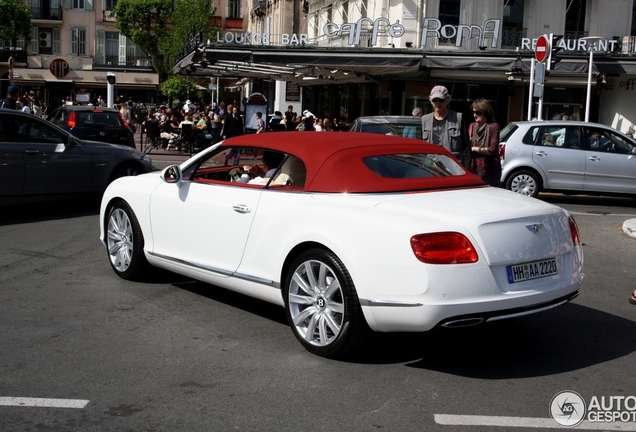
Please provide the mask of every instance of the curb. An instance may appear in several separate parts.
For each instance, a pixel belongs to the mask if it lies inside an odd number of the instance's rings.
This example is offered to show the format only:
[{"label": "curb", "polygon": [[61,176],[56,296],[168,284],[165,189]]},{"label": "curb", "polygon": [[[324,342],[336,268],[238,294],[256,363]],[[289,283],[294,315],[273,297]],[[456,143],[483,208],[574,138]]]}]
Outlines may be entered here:
[{"label": "curb", "polygon": [[623,232],[629,236],[633,238],[636,238],[636,219],[628,219],[623,223],[622,228]]}]

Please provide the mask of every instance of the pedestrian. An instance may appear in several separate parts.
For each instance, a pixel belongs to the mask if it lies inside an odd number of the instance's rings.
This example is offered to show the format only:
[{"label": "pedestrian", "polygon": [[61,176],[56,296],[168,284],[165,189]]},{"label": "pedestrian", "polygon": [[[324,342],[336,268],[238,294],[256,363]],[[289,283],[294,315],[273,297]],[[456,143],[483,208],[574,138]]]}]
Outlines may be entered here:
[{"label": "pedestrian", "polygon": [[257,121],[257,127],[256,134],[266,132],[266,127],[265,122],[262,118],[262,112],[256,112],[255,114]]},{"label": "pedestrian", "polygon": [[20,91],[18,86],[14,85],[10,85],[7,90],[7,95],[2,104],[2,108],[13,109],[17,109],[17,105],[16,103],[18,100]]},{"label": "pedestrian", "polygon": [[[417,128],[416,126],[412,126],[408,125],[410,126],[405,126],[402,133],[402,136],[410,138],[419,138],[417,135]],[[421,118],[423,115],[423,111],[421,107],[414,107],[412,111],[412,116],[415,118]]]},{"label": "pedestrian", "polygon": [[297,120],[297,113],[293,111],[293,105],[289,105],[287,110],[284,114],[284,120],[285,126],[287,131],[295,131],[299,123]]},{"label": "pedestrian", "polygon": [[501,164],[499,150],[500,126],[495,122],[494,111],[490,103],[485,99],[476,99],[471,106],[475,122],[471,123],[469,127],[469,137],[471,144],[471,162],[470,171],[482,179],[483,181],[491,186],[498,187],[500,182],[501,172]]},{"label": "pedestrian", "polygon": [[448,107],[451,101],[451,97],[446,87],[442,86],[434,86],[430,93],[429,98],[433,106],[433,112],[422,117],[422,140],[442,146],[451,152],[466,168],[470,168],[470,146],[467,137],[466,129],[463,121],[462,114],[451,110]]},{"label": "pedestrian", "polygon": [[631,138],[633,138],[633,131],[632,133],[631,129],[627,131],[626,130],[626,134],[625,132],[626,136],[627,136]]},{"label": "pedestrian", "polygon": [[636,305],[636,289],[632,294],[630,300],[629,298],[630,303]]}]

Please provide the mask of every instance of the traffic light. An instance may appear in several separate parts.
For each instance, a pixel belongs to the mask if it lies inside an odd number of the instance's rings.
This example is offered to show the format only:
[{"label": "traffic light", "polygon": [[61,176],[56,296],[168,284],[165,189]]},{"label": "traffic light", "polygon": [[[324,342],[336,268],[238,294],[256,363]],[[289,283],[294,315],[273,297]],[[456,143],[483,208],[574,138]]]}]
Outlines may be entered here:
[{"label": "traffic light", "polygon": [[553,70],[557,63],[561,61],[561,58],[556,57],[556,54],[564,48],[559,46],[559,42],[563,37],[563,35],[555,35],[551,33],[549,36],[550,40],[550,50],[547,63],[547,70]]}]

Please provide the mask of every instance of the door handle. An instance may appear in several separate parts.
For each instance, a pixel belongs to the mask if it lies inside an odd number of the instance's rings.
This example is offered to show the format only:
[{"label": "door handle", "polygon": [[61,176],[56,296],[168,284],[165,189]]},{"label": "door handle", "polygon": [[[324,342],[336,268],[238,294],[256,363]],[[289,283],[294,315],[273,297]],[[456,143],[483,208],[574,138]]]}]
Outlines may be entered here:
[{"label": "door handle", "polygon": [[239,213],[246,214],[246,213],[250,213],[251,211],[247,205],[238,204],[240,205],[235,205],[233,206],[233,210]]},{"label": "door handle", "polygon": [[600,157],[596,156],[591,156],[587,158],[591,161],[599,161],[600,159]]},{"label": "door handle", "polygon": [[535,154],[538,156],[544,157],[548,155],[547,154],[545,151],[537,151]]},{"label": "door handle", "polygon": [[40,151],[33,149],[27,149],[23,152],[28,155],[36,155],[40,153]]}]

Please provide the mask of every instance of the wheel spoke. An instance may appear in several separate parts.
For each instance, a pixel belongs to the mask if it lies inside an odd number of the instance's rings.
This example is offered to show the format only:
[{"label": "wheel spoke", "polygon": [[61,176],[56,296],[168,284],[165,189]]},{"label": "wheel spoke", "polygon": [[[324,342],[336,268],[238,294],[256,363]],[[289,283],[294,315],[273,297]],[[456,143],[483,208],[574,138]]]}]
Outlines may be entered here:
[{"label": "wheel spoke", "polygon": [[311,317],[311,320],[315,320],[316,309],[312,306],[310,306],[301,311],[299,314],[294,317],[293,318],[294,325],[299,326],[303,323],[306,319]]},{"label": "wheel spoke", "polygon": [[341,327],[341,325],[337,322],[336,322],[332,313],[325,313],[324,316],[325,321],[334,334],[334,335],[338,335],[340,331]]},{"label": "wheel spoke", "polygon": [[332,298],[334,294],[340,290],[340,283],[337,279],[333,279],[331,283],[327,287],[323,295],[327,298]]},{"label": "wheel spoke", "polygon": [[320,266],[318,276],[317,287],[319,292],[324,292],[324,291],[327,286],[328,267],[324,264],[320,262]]},{"label": "wheel spoke", "polygon": [[290,292],[289,297],[289,302],[298,305],[312,305],[313,303],[313,297],[305,296],[298,294],[291,294]]},{"label": "wheel spoke", "polygon": [[318,331],[319,335],[318,344],[321,346],[326,346],[329,341],[327,326],[327,323],[324,314],[321,314],[318,320]]},{"label": "wheel spoke", "polygon": [[314,275],[311,261],[307,261],[304,266],[305,268],[305,273],[309,284],[309,288],[312,290],[307,292],[311,294],[316,294],[317,292],[318,283],[317,282]]},{"label": "wheel spoke", "polygon": [[299,289],[303,291],[309,295],[312,296],[314,295],[313,289],[309,286],[306,280],[296,271],[293,276],[293,282],[295,282]]},{"label": "wheel spoke", "polygon": [[309,321],[304,337],[307,342],[312,342],[316,327],[317,323],[317,314],[314,313]]},{"label": "wheel spoke", "polygon": [[341,303],[330,301],[328,305],[329,309],[335,313],[342,314],[344,314],[344,305],[345,304]]}]

